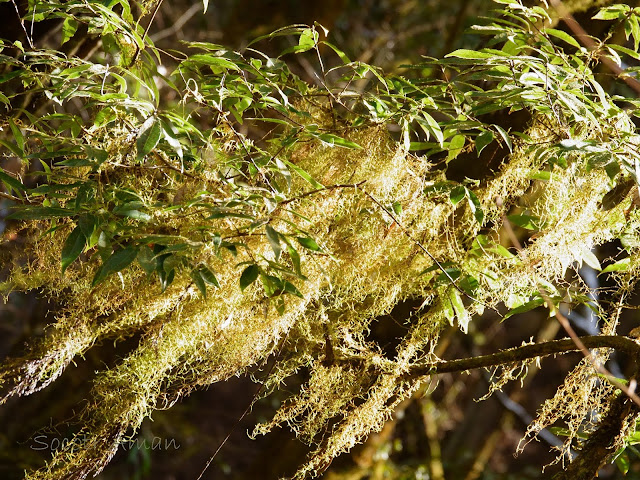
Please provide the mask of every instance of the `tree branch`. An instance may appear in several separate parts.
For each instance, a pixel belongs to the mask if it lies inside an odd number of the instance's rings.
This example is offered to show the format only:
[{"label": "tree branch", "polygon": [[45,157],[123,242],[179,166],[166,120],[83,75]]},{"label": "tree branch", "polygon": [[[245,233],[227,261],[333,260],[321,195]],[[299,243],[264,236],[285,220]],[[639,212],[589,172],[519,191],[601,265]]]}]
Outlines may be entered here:
[{"label": "tree branch", "polygon": [[[486,355],[432,363],[423,363],[414,365],[405,375],[406,379],[436,374],[456,372],[502,365],[534,358],[581,350],[572,339],[563,339],[517,347]],[[634,358],[640,357],[640,345],[632,339],[622,336],[605,336],[595,335],[580,337],[582,344],[588,348],[611,348],[626,353]]]}]

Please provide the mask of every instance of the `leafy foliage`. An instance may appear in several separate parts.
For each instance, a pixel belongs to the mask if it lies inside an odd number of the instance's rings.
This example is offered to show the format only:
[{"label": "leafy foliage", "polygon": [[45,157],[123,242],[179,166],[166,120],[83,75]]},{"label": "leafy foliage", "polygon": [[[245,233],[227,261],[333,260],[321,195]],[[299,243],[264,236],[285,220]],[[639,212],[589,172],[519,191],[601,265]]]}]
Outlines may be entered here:
[{"label": "leafy foliage", "polygon": [[[286,423],[316,449],[295,477],[316,476],[328,462],[380,428],[396,406],[419,388],[425,377],[409,378],[404,374],[417,362],[437,362],[434,349],[444,325],[455,324],[466,333],[474,316],[506,305],[505,319],[546,304],[587,305],[599,311],[603,333],[615,334],[617,314],[593,303],[587,292],[564,281],[568,269],[585,263],[600,271],[602,262],[591,252],[594,247],[623,237],[627,256],[603,268],[618,282],[620,301],[636,282],[639,217],[631,193],[638,183],[637,101],[610,97],[592,74],[599,55],[638,59],[638,13],[625,5],[606,7],[595,18],[622,23],[634,49],[601,43],[598,52],[589,52],[562,30],[543,27],[552,21],[545,8],[501,0],[502,9],[474,31],[488,37],[486,49],[462,50],[406,67],[406,76],[384,74],[378,67],[351,60],[326,38],[321,25],[292,25],[260,38],[240,53],[204,41],[192,43],[171,74],[160,68],[162,56],[139,25],[128,2],[35,2],[26,15],[35,22],[54,19],[62,22],[60,45],[69,43],[83,30],[101,40],[102,52],[87,58],[2,41],[2,144],[5,156],[18,158],[23,166],[18,176],[0,170],[5,197],[13,201],[13,228],[29,236],[27,251],[13,251],[13,269],[2,285],[4,292],[41,288],[65,305],[53,331],[24,358],[8,360],[0,371],[3,399],[32,393],[52,383],[70,362],[100,340],[144,333],[142,342],[114,369],[102,372],[82,418],[94,443],[58,452],[46,469],[31,473],[29,478],[83,478],[104,468],[122,441],[155,409],[174,403],[193,389],[246,372],[275,354],[275,367],[265,384],[268,392],[305,367],[310,379],[256,434]],[[605,410],[613,389],[596,383],[587,361],[569,376],[563,390],[542,409],[531,433],[568,416],[567,452],[594,406]],[[402,300],[424,298],[393,358],[365,336],[370,324]],[[306,55],[320,62],[318,85],[306,83],[288,67],[288,55]],[[451,166],[499,155],[503,162],[475,177],[455,178]],[[500,231],[506,223],[533,233],[518,254],[502,245]],[[257,46],[279,36],[295,37],[295,42],[276,59],[261,53]],[[510,126],[506,119],[517,112],[526,113],[527,123]],[[422,72],[440,70],[443,77],[424,78]],[[571,403],[581,392],[584,404]]]}]

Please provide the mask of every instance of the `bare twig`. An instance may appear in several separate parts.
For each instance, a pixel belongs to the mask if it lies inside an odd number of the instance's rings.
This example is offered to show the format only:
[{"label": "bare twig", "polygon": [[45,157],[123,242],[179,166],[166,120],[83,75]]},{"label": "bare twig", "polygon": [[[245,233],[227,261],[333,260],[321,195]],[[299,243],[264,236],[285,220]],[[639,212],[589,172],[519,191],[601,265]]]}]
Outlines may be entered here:
[{"label": "bare twig", "polygon": [[[12,4],[13,4],[20,23],[22,28],[24,32],[29,45],[31,49],[35,48],[33,43],[32,38],[27,31],[24,22],[21,17],[19,9],[15,1],[16,0],[11,0]],[[35,10],[35,5],[34,8]]]},{"label": "bare twig", "polygon": [[[165,38],[175,34],[199,11],[203,9],[201,3],[195,3],[184,13],[176,20],[173,23],[171,27],[162,30],[150,36],[151,39],[154,43]],[[208,35],[212,35],[209,32]]]},{"label": "bare twig", "polygon": [[438,268],[447,278],[452,286],[460,293],[473,301],[479,301],[458,286],[453,278],[446,270],[445,268],[425,246],[421,242],[414,238],[408,230],[390,210],[382,204],[371,194],[363,188],[360,189],[367,197],[390,217],[393,222],[395,222],[404,234],[430,258]]},{"label": "bare twig", "polygon": [[[231,428],[226,436],[215,451],[211,457],[210,457],[202,471],[196,480],[201,480],[203,476],[213,461],[240,423],[249,412],[262,392],[264,388],[265,383],[261,383],[255,392],[250,402]],[[288,330],[282,340],[272,364],[265,378],[269,378],[282,353],[288,338]]]}]

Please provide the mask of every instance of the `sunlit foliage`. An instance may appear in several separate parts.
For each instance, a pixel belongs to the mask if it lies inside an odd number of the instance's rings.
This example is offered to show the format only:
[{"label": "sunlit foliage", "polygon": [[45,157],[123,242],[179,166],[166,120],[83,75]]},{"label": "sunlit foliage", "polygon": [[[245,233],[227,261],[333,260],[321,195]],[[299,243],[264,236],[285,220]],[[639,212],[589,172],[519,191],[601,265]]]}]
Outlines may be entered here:
[{"label": "sunlit foliage", "polygon": [[[545,304],[589,305],[598,312],[604,334],[615,335],[619,309],[593,304],[587,288],[565,281],[567,271],[583,263],[615,273],[620,303],[631,289],[640,270],[637,209],[638,139],[633,121],[637,102],[611,98],[593,76],[599,55],[638,57],[637,12],[626,7],[610,7],[599,14],[604,21],[627,22],[634,49],[601,43],[597,52],[587,50],[565,32],[551,28],[546,9],[503,0],[494,17],[474,30],[488,38],[487,49],[461,50],[408,67],[405,76],[389,75],[374,66],[352,61],[336,46],[327,42],[323,26],[291,26],[257,40],[240,53],[210,43],[193,43],[171,73],[160,63],[164,52],[156,51],[125,0],[106,2],[37,2],[26,15],[35,22],[56,17],[62,21],[60,45],[72,40],[82,26],[102,40],[97,55],[85,58],[3,41],[0,103],[3,154],[22,163],[16,175],[0,171],[6,194],[15,204],[5,239],[5,254],[13,266],[1,291],[41,289],[61,305],[55,322],[25,357],[6,360],[0,370],[1,398],[31,394],[51,384],[74,359],[98,342],[141,336],[138,346],[114,368],[99,374],[77,435],[91,440],[59,450],[45,469],[29,473],[28,479],[84,478],[102,470],[120,446],[154,410],[168,408],[195,389],[244,373],[271,360],[275,364],[265,384],[267,395],[298,371],[308,370],[308,380],[254,435],[284,424],[316,448],[296,478],[315,476],[336,457],[381,428],[398,404],[416,391],[427,378],[406,376],[412,365],[437,361],[434,350],[444,325],[455,324],[465,333],[472,319],[489,308],[515,315]],[[605,412],[614,389],[595,381],[592,363],[584,361],[529,429],[533,433],[563,417],[570,424],[565,450],[579,442],[585,420],[595,408]],[[392,357],[367,336],[372,322],[409,297],[424,299]],[[292,54],[321,60],[319,84],[305,83],[286,66]],[[294,37],[294,45],[275,59],[260,53],[260,43],[278,36]],[[518,253],[504,239],[505,220],[532,233]],[[597,259],[592,248],[619,238],[626,249],[620,259]],[[454,175],[449,166],[466,162],[492,164],[477,175]],[[14,235],[28,236],[27,250],[11,249]],[[526,371],[520,364],[504,369],[505,379],[518,377]],[[324,69],[321,58],[331,55],[338,67]]]}]

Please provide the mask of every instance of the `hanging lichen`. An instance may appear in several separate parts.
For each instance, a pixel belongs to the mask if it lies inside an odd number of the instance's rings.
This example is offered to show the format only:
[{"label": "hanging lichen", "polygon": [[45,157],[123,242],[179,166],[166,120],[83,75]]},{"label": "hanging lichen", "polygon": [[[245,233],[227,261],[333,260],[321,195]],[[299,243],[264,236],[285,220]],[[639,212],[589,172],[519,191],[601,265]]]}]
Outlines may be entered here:
[{"label": "hanging lichen", "polygon": [[[154,410],[167,408],[195,389],[245,373],[273,358],[274,366],[264,384],[268,393],[304,367],[309,378],[254,435],[285,424],[315,449],[295,478],[317,475],[336,457],[381,428],[396,406],[419,388],[425,376],[408,376],[413,364],[438,361],[433,351],[444,326],[456,323],[465,333],[473,317],[491,309],[511,315],[545,304],[587,304],[589,292],[565,281],[567,271],[584,262],[601,268],[592,251],[597,245],[637,234],[640,218],[628,197],[605,209],[602,200],[615,186],[635,177],[637,140],[632,119],[603,92],[585,64],[587,53],[564,54],[540,25],[549,19],[543,10],[506,2],[524,26],[495,23],[485,31],[497,36],[503,50],[457,51],[433,64],[451,70],[452,82],[425,81],[382,75],[376,68],[346,60],[320,88],[306,85],[278,60],[201,43],[170,80],[182,100],[174,110],[157,105],[155,84],[136,97],[126,81],[149,77],[154,60],[130,51],[116,68],[57,56],[49,61],[49,77],[15,57],[12,66],[62,103],[83,98],[61,87],[70,83],[87,92],[90,125],[81,125],[74,116],[37,119],[2,119],[12,133],[33,129],[33,141],[22,141],[23,156],[33,159],[44,143],[54,160],[43,165],[43,185],[29,188],[5,173],[2,179],[20,203],[12,217],[19,220],[7,234],[28,236],[25,251],[12,250],[12,268],[2,291],[40,289],[62,304],[55,321],[25,357],[7,360],[0,369],[1,399],[33,393],[55,381],[70,363],[98,342],[141,336],[138,345],[114,367],[98,374],[76,438],[92,439],[58,450],[46,468],[29,474],[28,478],[83,478],[101,471],[120,446]],[[544,406],[530,433],[563,419],[570,426],[565,451],[575,441],[592,410],[605,411],[613,388],[596,380],[592,362],[584,361],[571,373],[557,395]],[[403,300],[423,298],[393,356],[366,336],[371,324]],[[450,180],[447,164],[459,157],[475,162],[485,148],[504,152],[501,166],[480,179]],[[520,129],[483,122],[484,114],[507,109],[527,111],[530,121]],[[314,28],[293,28],[277,33],[298,35],[297,53],[321,48],[320,33]],[[513,224],[532,232],[520,252],[504,247],[504,227]],[[242,133],[238,127],[251,122],[274,129],[261,137]],[[527,362],[503,368],[503,381],[519,377]],[[372,79],[362,91],[349,87],[352,78]],[[627,288],[638,268],[636,259],[628,261]],[[638,244],[628,248],[631,260]]]}]

